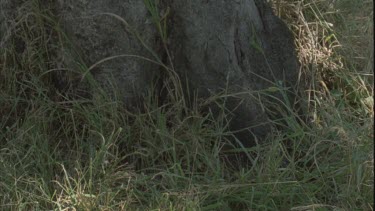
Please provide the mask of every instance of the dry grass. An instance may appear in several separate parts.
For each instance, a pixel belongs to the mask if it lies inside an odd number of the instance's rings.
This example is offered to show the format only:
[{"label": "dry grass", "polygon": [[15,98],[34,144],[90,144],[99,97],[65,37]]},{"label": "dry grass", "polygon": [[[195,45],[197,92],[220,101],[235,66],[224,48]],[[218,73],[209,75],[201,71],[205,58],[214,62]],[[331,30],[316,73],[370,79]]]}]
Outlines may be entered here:
[{"label": "dry grass", "polygon": [[[294,34],[301,68],[300,88],[303,95],[299,100],[308,106],[309,123],[298,121],[299,116],[286,106],[282,107],[285,131],[275,131],[269,144],[247,149],[254,157],[251,168],[234,169],[223,161],[222,147],[230,134],[225,123],[225,115],[218,118],[200,112],[199,103],[192,109],[186,108],[177,98],[178,92],[171,91],[171,100],[168,105],[159,105],[153,89],[145,98],[144,113],[130,112],[124,109],[120,101],[113,100],[100,91],[94,100],[77,98],[70,89],[61,92],[55,89],[53,75],[56,68],[50,55],[56,50],[73,53],[65,55],[77,58],[48,9],[44,9],[38,0],[28,0],[16,18],[6,48],[0,49],[0,179],[0,209],[11,210],[238,210],[373,210],[373,84],[373,46],[372,1],[335,0],[274,0],[275,11],[288,25]],[[90,79],[89,67],[77,60],[78,67],[63,67],[62,71],[75,70],[70,73],[74,76],[87,74],[84,80],[94,88],[99,89]],[[17,49],[21,40],[25,44],[25,49],[21,54]],[[59,35],[59,42],[54,41],[52,34]],[[170,90],[176,81],[172,80]]]}]

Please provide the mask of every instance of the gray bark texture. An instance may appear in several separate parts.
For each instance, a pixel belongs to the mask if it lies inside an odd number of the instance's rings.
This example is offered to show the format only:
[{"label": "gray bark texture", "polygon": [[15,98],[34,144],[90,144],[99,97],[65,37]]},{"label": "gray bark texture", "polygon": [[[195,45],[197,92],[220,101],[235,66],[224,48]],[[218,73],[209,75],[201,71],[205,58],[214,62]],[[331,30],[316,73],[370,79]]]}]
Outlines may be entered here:
[{"label": "gray bark texture", "polygon": [[[158,5],[161,16],[168,10],[167,22],[168,46],[175,69],[182,81],[188,81],[190,92],[197,92],[202,98],[226,89],[231,93],[261,90],[273,86],[272,82],[282,82],[284,86],[294,86],[297,80],[298,66],[292,36],[287,27],[279,18],[274,15],[271,8],[264,0],[162,0]],[[56,0],[54,4],[54,10],[64,30],[73,43],[79,50],[83,60],[89,66],[101,60],[112,56],[128,54],[140,56],[153,59],[153,55],[145,47],[152,49],[157,54],[166,56],[160,40],[160,35],[153,22],[150,13],[142,0]],[[146,89],[151,82],[153,73],[157,73],[161,70],[159,66],[141,59],[133,57],[124,57],[105,61],[92,70],[96,80],[105,87],[110,87],[111,82],[120,88],[125,102],[131,102]],[[236,133],[237,137],[246,146],[253,146],[253,134],[263,139],[270,131],[270,127],[266,125],[256,126],[267,121],[267,116],[253,98],[248,94],[243,94],[228,99],[226,104],[231,113],[231,130],[237,130],[248,127],[253,127],[250,131],[246,130]],[[0,0],[1,13],[0,22],[2,29],[23,1],[14,1]],[[143,45],[134,34],[135,30],[144,41]],[[125,20],[126,24],[116,18],[113,14]],[[1,33],[3,38],[6,33]]]}]

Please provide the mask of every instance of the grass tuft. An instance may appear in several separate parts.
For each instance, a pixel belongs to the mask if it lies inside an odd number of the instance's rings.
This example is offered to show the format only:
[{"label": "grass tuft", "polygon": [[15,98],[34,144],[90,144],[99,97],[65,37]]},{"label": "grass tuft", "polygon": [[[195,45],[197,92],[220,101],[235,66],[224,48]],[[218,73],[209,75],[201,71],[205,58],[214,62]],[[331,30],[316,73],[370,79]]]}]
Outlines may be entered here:
[{"label": "grass tuft", "polygon": [[[157,97],[157,91],[151,85],[138,111],[128,111],[116,95],[108,97],[95,82],[90,74],[90,67],[82,62],[58,24],[49,7],[36,0],[26,0],[7,26],[7,31],[1,39],[0,66],[0,209],[13,210],[230,210],[373,210],[373,204],[373,70],[373,14],[372,1],[360,0],[321,1],[317,0],[273,0],[275,13],[283,19],[294,33],[301,69],[300,87],[302,94],[298,101],[308,106],[308,121],[302,121],[290,104],[280,101],[277,105],[267,101],[272,93],[277,91],[285,95],[286,90],[275,88],[255,92],[271,116],[277,108],[279,118],[272,121],[274,130],[266,144],[245,149],[252,162],[252,166],[240,168],[233,167],[225,151],[232,133],[228,129],[227,112],[224,108],[226,93],[206,99],[195,99],[188,108],[182,95],[179,79],[175,76],[172,64],[161,64],[169,76],[163,89],[169,94],[162,104]],[[166,37],[166,26],[167,12],[160,18],[155,2],[144,0],[163,41]],[[77,80],[86,83],[96,95],[83,98],[73,83]],[[215,101],[222,110],[218,117],[204,110],[204,106]],[[71,65],[62,67],[54,60],[56,52],[62,52]],[[66,83],[58,84],[56,78],[66,78]],[[121,17],[106,14],[126,23]]]}]

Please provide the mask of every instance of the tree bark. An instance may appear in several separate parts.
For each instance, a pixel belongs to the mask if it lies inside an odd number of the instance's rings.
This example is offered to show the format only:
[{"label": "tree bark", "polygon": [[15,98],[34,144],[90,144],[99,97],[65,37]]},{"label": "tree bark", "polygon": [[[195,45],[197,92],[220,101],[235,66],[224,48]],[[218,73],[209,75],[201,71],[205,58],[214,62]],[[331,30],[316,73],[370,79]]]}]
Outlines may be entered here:
[{"label": "tree bark", "polygon": [[[249,92],[266,89],[277,83],[286,86],[294,86],[297,80],[298,65],[294,49],[293,38],[286,25],[277,17],[273,14],[272,10],[264,0],[161,0],[158,6],[159,15],[163,16],[168,11],[166,18],[167,42],[174,69],[183,81],[187,81],[190,92],[197,92],[200,97],[206,97],[225,90],[230,93]],[[124,101],[130,104],[150,85],[152,78],[152,73],[159,73],[161,67],[136,56],[158,60],[155,55],[163,55],[162,61],[167,61],[160,35],[152,20],[150,12],[145,6],[144,2],[139,0],[59,0],[52,3],[55,14],[60,19],[60,23],[73,44],[79,51],[83,61],[89,66],[109,57],[119,55],[137,55],[135,56],[124,56],[106,61],[97,66],[92,70],[96,80],[110,91],[113,84],[120,89]],[[235,131],[244,128],[252,128],[236,133],[237,138],[246,146],[253,146],[255,135],[262,140],[271,131],[267,123],[267,116],[256,101],[248,94],[241,94],[234,97],[228,97],[226,104],[227,108],[232,111],[230,115],[231,121],[230,128]],[[8,24],[24,1],[14,1],[0,0],[0,7],[3,11],[0,20],[1,28]],[[60,62],[69,65],[72,61],[67,52],[60,52]],[[6,36],[1,32],[3,44]],[[212,105],[214,111],[216,106]]]}]

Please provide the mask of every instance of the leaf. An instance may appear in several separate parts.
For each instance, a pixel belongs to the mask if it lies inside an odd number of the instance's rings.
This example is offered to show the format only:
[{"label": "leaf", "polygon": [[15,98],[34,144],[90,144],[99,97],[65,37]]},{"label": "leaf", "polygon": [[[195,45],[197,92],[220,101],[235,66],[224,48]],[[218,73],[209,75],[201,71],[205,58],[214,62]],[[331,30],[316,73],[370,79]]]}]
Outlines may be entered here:
[{"label": "leaf", "polygon": [[277,87],[269,87],[264,91],[271,92],[277,92],[281,90]]}]

